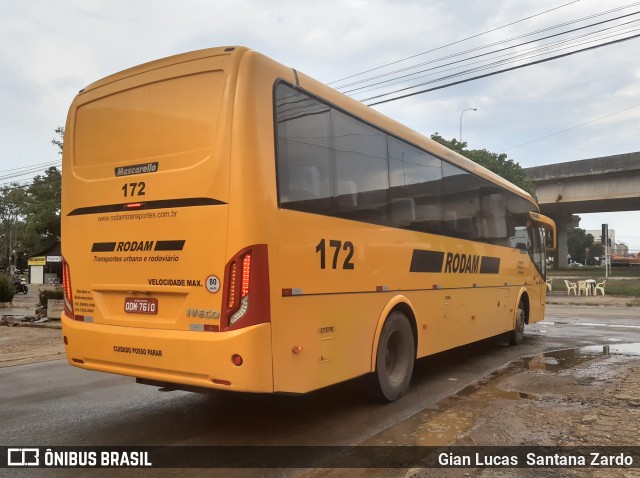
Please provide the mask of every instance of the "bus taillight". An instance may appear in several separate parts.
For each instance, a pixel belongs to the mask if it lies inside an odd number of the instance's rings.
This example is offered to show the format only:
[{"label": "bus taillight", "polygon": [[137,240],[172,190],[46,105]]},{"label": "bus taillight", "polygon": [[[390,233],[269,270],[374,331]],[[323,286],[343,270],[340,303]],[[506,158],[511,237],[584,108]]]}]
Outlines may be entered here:
[{"label": "bus taillight", "polygon": [[229,276],[225,281],[228,286],[226,290],[228,296],[227,303],[227,310],[235,310],[236,292],[237,270],[238,266],[236,262],[232,261],[228,267],[229,269]]},{"label": "bus taillight", "polygon": [[236,329],[270,321],[268,260],[267,245],[262,244],[248,247],[237,253],[227,264],[225,271],[225,277],[223,297],[227,308],[222,315],[220,331]]},{"label": "bus taillight", "polygon": [[251,272],[251,253],[249,253],[244,256],[242,263],[242,289],[241,298],[248,296],[249,292],[249,288]]},{"label": "bus taillight", "polygon": [[73,296],[72,292],[70,268],[69,264],[63,258],[62,267],[63,284],[64,308],[65,314],[70,318],[74,319],[73,304]]}]

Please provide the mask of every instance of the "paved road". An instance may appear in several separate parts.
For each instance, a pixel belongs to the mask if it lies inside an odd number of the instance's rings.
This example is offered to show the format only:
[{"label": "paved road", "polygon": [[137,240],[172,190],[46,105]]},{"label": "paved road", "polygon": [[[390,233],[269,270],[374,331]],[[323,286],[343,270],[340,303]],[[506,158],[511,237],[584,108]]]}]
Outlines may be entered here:
[{"label": "paved road", "polygon": [[[359,379],[299,397],[219,393],[204,395],[181,392],[160,392],[156,388],[134,384],[134,379],[72,368],[61,360],[0,369],[0,444],[25,446],[92,445],[348,445],[357,444],[475,381],[518,357],[554,350],[588,345],[640,341],[640,316],[638,308],[552,306],[548,307],[547,321],[527,328],[524,343],[517,347],[510,347],[492,340],[418,361],[410,393],[399,402],[382,406],[367,399],[367,380]],[[106,473],[92,476],[114,476]]]}]

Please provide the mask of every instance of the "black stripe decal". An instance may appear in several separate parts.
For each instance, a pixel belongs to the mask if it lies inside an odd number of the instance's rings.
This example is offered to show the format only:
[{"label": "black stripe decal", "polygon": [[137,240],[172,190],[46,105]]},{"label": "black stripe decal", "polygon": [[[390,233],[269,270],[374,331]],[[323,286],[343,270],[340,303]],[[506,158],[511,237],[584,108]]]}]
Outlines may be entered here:
[{"label": "black stripe decal", "polygon": [[112,252],[114,251],[116,246],[116,242],[104,242],[100,243],[94,243],[92,247],[91,252]]},{"label": "black stripe decal", "polygon": [[179,251],[183,250],[184,245],[186,241],[184,240],[173,240],[171,241],[157,241],[155,246],[154,251]]},{"label": "black stripe decal", "polygon": [[435,273],[446,273],[499,274],[501,258],[497,257],[472,255],[457,253],[414,249],[410,267],[410,272]]},{"label": "black stripe decal", "polygon": [[417,249],[413,251],[410,269],[410,272],[441,272],[444,258],[444,252],[440,251],[418,250]]},{"label": "black stripe decal", "polygon": [[498,274],[499,272],[501,258],[495,257],[483,256],[481,261],[480,270],[480,274]]},{"label": "black stripe decal", "polygon": [[88,207],[78,208],[68,213],[68,216],[87,215],[94,214],[120,212],[135,212],[143,210],[189,207],[198,206],[207,206],[224,205],[228,203],[211,198],[185,198],[181,199],[161,200],[141,202],[139,207],[133,208],[127,208],[130,203],[126,203],[92,206]]}]

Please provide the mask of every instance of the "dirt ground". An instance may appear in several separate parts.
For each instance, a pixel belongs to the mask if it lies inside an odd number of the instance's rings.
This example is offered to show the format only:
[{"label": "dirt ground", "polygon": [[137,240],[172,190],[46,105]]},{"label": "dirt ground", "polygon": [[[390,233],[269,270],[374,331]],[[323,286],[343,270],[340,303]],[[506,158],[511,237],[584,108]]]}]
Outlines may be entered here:
[{"label": "dirt ground", "polygon": [[60,328],[50,328],[15,326],[13,327],[3,326],[0,329],[0,367],[58,359],[64,356],[64,347]]},{"label": "dirt ground", "polygon": [[[640,441],[640,346],[634,345],[611,345],[608,351],[599,346],[553,352],[516,361],[476,383],[368,439],[363,445],[374,446],[545,446],[558,447],[637,446]],[[610,468],[604,469],[580,468],[415,468],[391,472],[387,469],[312,470],[300,475],[306,477],[386,478],[391,477],[416,478],[438,477],[447,478],[526,478],[555,477],[640,478],[640,469]]]},{"label": "dirt ground", "polygon": [[[557,446],[637,446],[640,440],[640,351],[638,347],[612,346],[608,354],[600,347],[590,347],[547,354],[513,363],[482,382],[468,388],[438,404],[438,411],[432,411],[429,423],[421,423],[425,430],[442,430],[434,436],[428,432],[425,445],[445,444],[449,445],[514,446],[526,445]],[[487,469],[439,470],[438,476],[455,477],[520,477],[559,476],[640,477],[640,469],[592,469],[556,470],[548,476],[543,469],[513,469],[509,470]],[[425,470],[416,470],[408,476],[432,476]]]},{"label": "dirt ground", "polygon": [[381,445],[388,441],[386,437],[404,437],[403,445],[437,446],[444,445],[474,445],[478,446],[507,445],[575,446],[586,445],[637,445],[640,419],[640,357],[626,354],[604,355],[593,347],[587,347],[581,352],[570,350],[527,359],[513,363],[485,379],[438,403],[437,409],[424,409],[409,421],[401,423],[403,434],[392,427],[366,444]]}]

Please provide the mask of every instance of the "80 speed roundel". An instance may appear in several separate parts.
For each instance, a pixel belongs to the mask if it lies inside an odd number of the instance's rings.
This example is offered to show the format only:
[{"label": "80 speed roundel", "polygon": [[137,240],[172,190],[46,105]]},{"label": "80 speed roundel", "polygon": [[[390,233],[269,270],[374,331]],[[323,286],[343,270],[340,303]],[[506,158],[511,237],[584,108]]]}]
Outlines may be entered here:
[{"label": "80 speed roundel", "polygon": [[220,282],[219,278],[215,275],[211,275],[207,277],[205,282],[205,286],[209,292],[214,293],[218,292],[220,288]]}]

